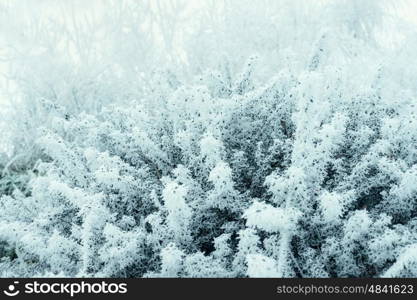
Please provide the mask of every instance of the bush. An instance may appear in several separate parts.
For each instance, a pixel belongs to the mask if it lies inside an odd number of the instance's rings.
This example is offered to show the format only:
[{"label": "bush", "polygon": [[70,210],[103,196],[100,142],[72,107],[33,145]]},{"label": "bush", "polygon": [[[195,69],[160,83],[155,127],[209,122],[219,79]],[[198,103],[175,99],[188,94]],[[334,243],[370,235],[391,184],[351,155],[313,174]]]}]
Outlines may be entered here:
[{"label": "bush", "polygon": [[[24,100],[19,107],[24,113],[26,124],[15,122],[11,128],[25,128],[20,137],[14,131],[14,155],[24,153],[19,163],[30,161],[19,172],[6,168],[0,180],[0,271],[3,276],[41,276],[47,274],[90,277],[400,277],[417,276],[416,252],[417,238],[417,118],[415,113],[416,87],[407,76],[397,76],[398,65],[416,68],[405,53],[416,46],[408,36],[405,50],[388,49],[377,39],[378,19],[340,19],[337,14],[341,6],[310,4],[318,12],[305,22],[327,16],[320,25],[333,23],[335,30],[317,30],[303,24],[280,39],[289,43],[274,50],[274,18],[260,8],[254,10],[250,20],[262,28],[269,28],[269,34],[256,37],[245,47],[246,40],[234,35],[242,24],[239,14],[247,15],[246,6],[231,1],[223,12],[234,28],[225,32],[224,57],[215,58],[197,45],[193,52],[183,45],[190,67],[178,65],[168,54],[169,67],[148,70],[136,60],[140,72],[132,75],[129,63],[116,53],[102,59],[113,59],[110,72],[91,81],[87,69],[71,75],[78,98],[65,92],[55,99],[45,100],[34,93],[34,85],[22,90]],[[204,35],[183,35],[186,42],[202,40],[212,45],[221,37]],[[59,88],[65,80],[55,73],[51,86]],[[260,52],[235,57],[239,47]],[[301,20],[287,9],[284,20]],[[135,29],[132,18],[127,18],[127,31]],[[59,66],[68,71],[74,62],[66,61]],[[381,8],[379,2],[369,1],[369,9]],[[31,144],[30,150],[19,150],[16,145]],[[350,9],[359,2],[350,1],[343,4]],[[132,12],[144,12],[131,3]],[[39,91],[45,98],[48,84]],[[47,57],[41,67],[51,62]],[[280,29],[290,28],[283,22]]]}]

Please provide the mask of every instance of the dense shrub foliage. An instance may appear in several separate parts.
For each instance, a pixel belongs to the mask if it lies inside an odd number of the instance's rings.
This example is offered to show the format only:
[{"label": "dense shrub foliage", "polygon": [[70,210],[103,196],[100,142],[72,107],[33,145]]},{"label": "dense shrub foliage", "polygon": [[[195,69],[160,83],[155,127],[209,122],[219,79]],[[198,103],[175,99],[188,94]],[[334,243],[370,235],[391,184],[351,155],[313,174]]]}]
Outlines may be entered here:
[{"label": "dense shrub foliage", "polygon": [[[0,271],[2,276],[166,277],[417,277],[417,87],[415,83],[417,38],[402,20],[384,14],[390,1],[260,1],[258,6],[244,1],[232,1],[204,8],[197,32],[181,31],[180,15],[172,12],[186,10],[179,1],[171,1],[169,7],[158,7],[159,18],[139,24],[138,18],[156,8],[123,1],[124,5],[108,4],[96,26],[98,38],[84,22],[63,36],[48,23],[38,25],[46,31],[29,34],[29,42],[42,48],[41,52],[24,54],[25,62],[15,59],[9,64],[18,90],[8,124],[13,150],[1,159],[0,194]],[[80,47],[59,48],[66,37]],[[12,6],[5,5],[2,12],[11,18]],[[157,33],[152,33],[148,23],[159,25]],[[79,51],[65,56],[67,50]]]}]

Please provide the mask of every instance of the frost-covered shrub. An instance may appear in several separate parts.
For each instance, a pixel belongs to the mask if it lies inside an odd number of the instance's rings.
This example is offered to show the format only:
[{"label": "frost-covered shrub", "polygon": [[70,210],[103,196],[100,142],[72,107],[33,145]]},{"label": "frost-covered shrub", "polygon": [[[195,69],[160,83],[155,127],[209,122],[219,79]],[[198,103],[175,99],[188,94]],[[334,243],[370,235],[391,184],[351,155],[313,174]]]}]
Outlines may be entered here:
[{"label": "frost-covered shrub", "polygon": [[[78,56],[88,69],[75,69],[70,56],[55,63],[48,52],[32,72],[27,70],[16,82],[24,98],[14,113],[22,113],[23,120],[11,122],[11,133],[22,127],[22,136],[14,136],[12,158],[0,158],[0,276],[166,277],[417,277],[417,120],[416,111],[417,91],[413,79],[415,43],[411,34],[404,33],[403,50],[388,48],[378,37],[385,7],[372,0],[364,7],[365,11],[380,11],[379,16],[355,13],[362,4],[358,1],[322,2],[314,4],[266,1],[270,10],[265,10],[249,1],[227,1],[217,13],[225,16],[219,20],[211,20],[199,34],[186,31],[179,37],[171,30],[178,20],[169,12],[160,20],[146,20],[157,24],[163,40],[145,34],[148,23],[135,24],[141,7],[131,2],[122,11],[128,17],[120,26],[112,16],[107,16],[115,28],[102,27],[98,32],[112,32],[110,45],[91,60],[81,46]],[[151,41],[149,48],[170,52],[152,61],[151,53],[137,54],[142,44]],[[109,64],[109,69],[98,68],[103,61]],[[400,77],[399,65],[407,69]],[[119,35],[127,39],[121,46]],[[309,7],[314,16],[305,12]]]}]

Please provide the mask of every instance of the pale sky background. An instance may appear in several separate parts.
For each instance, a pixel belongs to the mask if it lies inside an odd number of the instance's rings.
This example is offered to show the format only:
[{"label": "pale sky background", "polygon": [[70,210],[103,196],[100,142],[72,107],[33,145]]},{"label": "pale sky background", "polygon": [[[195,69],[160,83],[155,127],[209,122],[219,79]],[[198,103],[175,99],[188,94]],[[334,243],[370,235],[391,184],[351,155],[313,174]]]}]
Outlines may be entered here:
[{"label": "pale sky background", "polygon": [[[74,10],[74,14],[81,17],[86,13],[98,16],[102,13],[102,0],[46,0],[12,0],[18,9],[16,15],[21,17],[23,19],[31,17],[42,18],[47,18],[52,17],[57,18],[64,23],[69,20],[61,16],[69,17],[68,7],[72,7]],[[6,99],[5,90],[11,87],[10,85],[4,77],[7,73],[8,67],[7,62],[1,59],[4,52],[3,45],[7,40],[0,27],[0,103],[5,103]],[[402,9],[401,15],[406,19],[417,25],[417,1],[413,0],[405,0],[404,10]],[[186,0],[188,15],[192,16],[196,10],[204,9],[204,5],[208,2],[205,0]],[[11,0],[0,0],[0,3],[6,3]],[[0,19],[2,16],[0,13]]]}]

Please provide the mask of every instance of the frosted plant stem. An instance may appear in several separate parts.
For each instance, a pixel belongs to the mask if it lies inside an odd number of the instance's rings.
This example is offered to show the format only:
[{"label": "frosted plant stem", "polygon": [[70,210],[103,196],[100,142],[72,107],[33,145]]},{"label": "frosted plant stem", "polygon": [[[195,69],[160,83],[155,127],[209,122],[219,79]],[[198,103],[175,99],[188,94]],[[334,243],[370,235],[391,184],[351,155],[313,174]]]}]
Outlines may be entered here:
[{"label": "frosted plant stem", "polygon": [[289,232],[287,230],[283,232],[282,231],[280,242],[277,271],[278,273],[278,277],[285,277],[288,275],[289,265],[288,267],[289,246],[291,236]]}]

